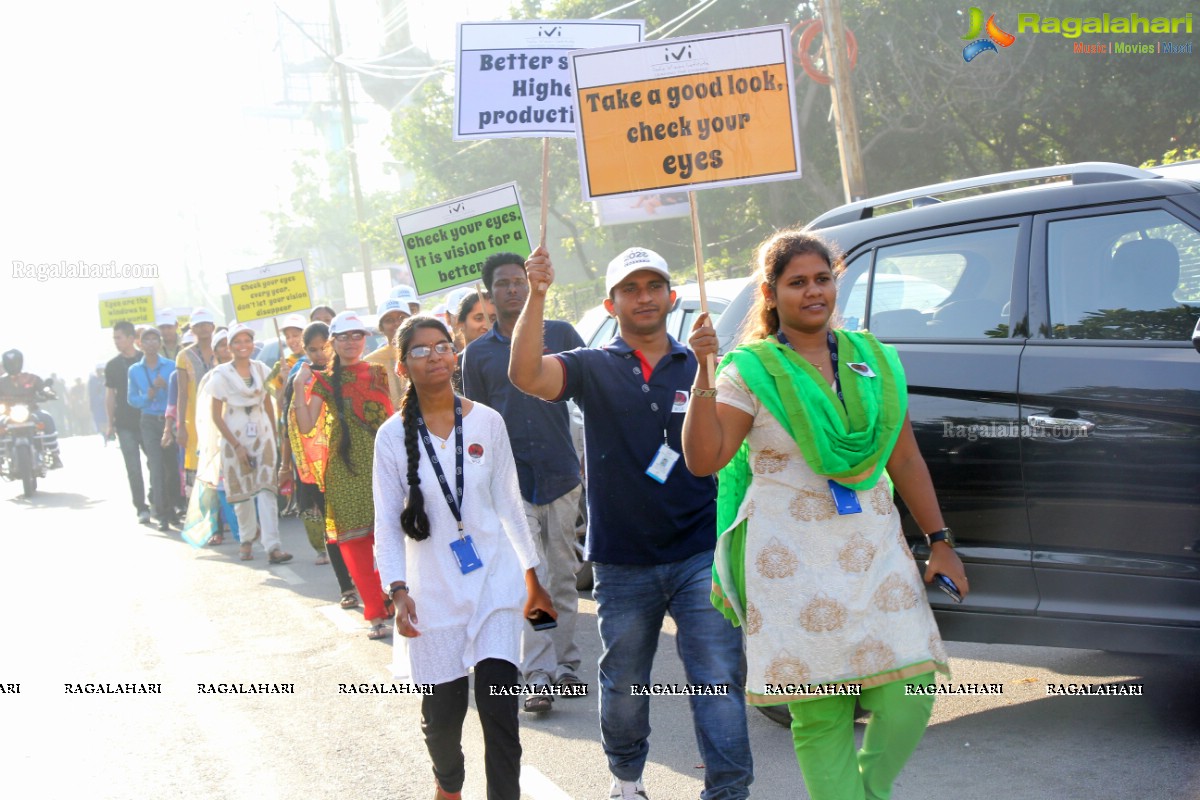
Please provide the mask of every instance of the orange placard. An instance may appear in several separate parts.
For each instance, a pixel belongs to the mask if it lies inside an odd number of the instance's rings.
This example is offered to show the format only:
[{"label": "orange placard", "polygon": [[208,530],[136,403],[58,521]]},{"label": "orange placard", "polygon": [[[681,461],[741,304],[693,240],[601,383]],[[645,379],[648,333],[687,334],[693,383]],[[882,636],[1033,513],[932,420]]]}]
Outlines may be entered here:
[{"label": "orange placard", "polygon": [[[581,167],[585,199],[800,177],[800,163],[786,26],[571,53],[574,68]],[[651,77],[630,81],[639,74]]]}]

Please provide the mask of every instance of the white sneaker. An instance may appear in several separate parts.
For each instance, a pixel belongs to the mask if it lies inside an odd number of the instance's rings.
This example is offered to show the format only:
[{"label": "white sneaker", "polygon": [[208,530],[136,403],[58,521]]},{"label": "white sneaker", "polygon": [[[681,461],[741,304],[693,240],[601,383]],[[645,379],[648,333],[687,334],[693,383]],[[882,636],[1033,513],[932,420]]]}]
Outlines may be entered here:
[{"label": "white sneaker", "polygon": [[624,781],[614,777],[611,784],[609,796],[610,800],[648,800],[648,796],[641,780],[631,781]]}]

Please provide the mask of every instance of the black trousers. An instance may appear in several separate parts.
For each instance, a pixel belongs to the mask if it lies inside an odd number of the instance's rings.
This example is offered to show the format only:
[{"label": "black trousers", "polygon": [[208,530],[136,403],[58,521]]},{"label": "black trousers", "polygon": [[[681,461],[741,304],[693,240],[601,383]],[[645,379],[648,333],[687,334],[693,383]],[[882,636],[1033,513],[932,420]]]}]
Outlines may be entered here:
[{"label": "black trousers", "polygon": [[139,512],[147,510],[146,495],[140,458],[141,436],[139,429],[122,428],[118,427],[115,430],[124,461],[133,504]]},{"label": "black trousers", "polygon": [[[485,741],[485,770],[488,800],[520,800],[520,762],[522,751],[519,739],[518,696],[493,696],[489,691],[488,686],[515,686],[518,682],[518,667],[501,659],[486,659],[475,665],[475,699]],[[461,746],[462,729],[468,707],[468,678],[464,676],[451,682],[434,685],[433,692],[422,697],[422,730],[433,765],[433,771],[439,786],[448,793],[460,792],[465,779],[465,761]]]}]

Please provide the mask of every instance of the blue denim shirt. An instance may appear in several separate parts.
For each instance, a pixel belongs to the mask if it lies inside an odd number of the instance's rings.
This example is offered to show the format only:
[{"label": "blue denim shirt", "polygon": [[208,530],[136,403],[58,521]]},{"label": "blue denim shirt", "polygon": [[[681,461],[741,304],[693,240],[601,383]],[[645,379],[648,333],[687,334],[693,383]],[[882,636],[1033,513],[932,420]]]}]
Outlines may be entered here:
[{"label": "blue denim shirt", "polygon": [[[618,336],[600,349],[582,348],[557,355],[565,370],[564,398],[573,398],[584,412],[588,516],[587,559],[599,563],[626,565],[655,565],[681,561],[716,546],[716,485],[714,477],[698,477],[689,472],[682,457],[682,426],[697,368],[696,358],[690,350],[671,337],[671,351],[654,366],[648,380],[644,377],[641,355]],[[680,456],[664,484],[646,474],[665,438],[670,447]]]},{"label": "blue denim shirt", "polygon": [[[511,351],[511,339],[502,336],[496,324],[492,329],[467,347],[462,358],[463,391],[467,397],[495,409],[504,419],[516,463],[518,478],[523,499],[535,505],[546,505],[563,496],[581,483],[579,462],[570,433],[569,412],[564,402],[549,403],[516,389],[508,378],[508,367]],[[568,322],[544,321],[544,354],[556,353],[584,346],[581,337]]]},{"label": "blue denim shirt", "polygon": [[127,401],[129,405],[140,410],[142,414],[161,416],[165,414],[169,394],[167,386],[157,391],[152,399],[148,397],[148,389],[160,375],[166,383],[176,368],[175,364],[160,355],[155,368],[151,369],[147,367],[144,356],[129,368],[128,376]]}]

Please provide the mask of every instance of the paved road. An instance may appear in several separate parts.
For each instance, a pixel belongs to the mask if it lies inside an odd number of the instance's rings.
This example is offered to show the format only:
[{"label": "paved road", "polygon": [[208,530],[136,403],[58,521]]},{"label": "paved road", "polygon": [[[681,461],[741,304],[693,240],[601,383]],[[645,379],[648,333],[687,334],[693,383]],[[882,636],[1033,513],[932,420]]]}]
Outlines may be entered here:
[{"label": "paved road", "polygon": [[[53,475],[32,502],[20,499],[17,484],[0,484],[0,526],[6,566],[0,592],[0,629],[4,634],[0,689],[19,683],[19,693],[0,692],[5,734],[0,756],[7,796],[107,798],[377,798],[426,800],[432,793],[415,696],[340,694],[339,683],[386,683],[391,646],[366,640],[362,616],[339,609],[331,568],[316,566],[297,520],[285,520],[283,539],[297,559],[286,567],[237,562],[235,544],[200,551],[134,521],[118,451],[95,438],[65,440],[66,469]],[[926,739],[899,780],[895,800],[957,799],[1200,798],[1200,690],[1196,660],[1121,655],[1090,651],[950,643],[955,683],[1000,683],[1003,695],[939,697]],[[524,800],[592,800],[606,796],[608,779],[599,747],[594,698],[558,700],[555,711],[541,719],[523,715]],[[657,698],[652,703],[652,751],[645,778],[653,800],[698,798],[702,778],[685,699]],[[749,720],[757,774],[755,798],[806,798],[785,730],[753,711]],[[1047,683],[1142,683],[1143,697],[1047,697]],[[468,800],[483,799],[480,732],[473,713],[467,723]],[[68,694],[66,684],[161,683],[161,694]],[[294,694],[201,694],[199,683],[294,684]],[[684,682],[669,623],[660,642],[656,681]],[[583,602],[584,677],[594,685],[597,643],[592,602]]]}]

